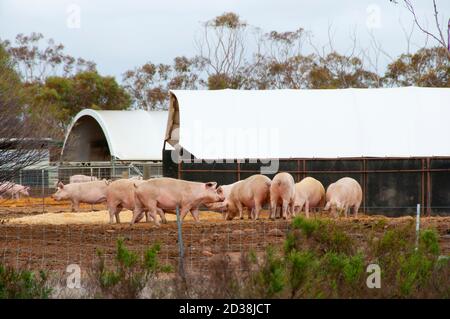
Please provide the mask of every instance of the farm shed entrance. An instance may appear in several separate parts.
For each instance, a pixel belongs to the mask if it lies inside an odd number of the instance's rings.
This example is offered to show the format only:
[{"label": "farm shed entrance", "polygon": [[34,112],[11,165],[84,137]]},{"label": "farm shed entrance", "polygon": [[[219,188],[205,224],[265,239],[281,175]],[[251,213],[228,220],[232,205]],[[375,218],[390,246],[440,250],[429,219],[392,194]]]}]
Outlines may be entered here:
[{"label": "farm shed entrance", "polygon": [[169,151],[164,151],[163,159],[164,175],[199,181],[216,180],[222,184],[228,184],[253,174],[261,173],[260,168],[268,165],[266,159],[274,159],[280,163],[276,171],[286,171],[291,173],[297,181],[306,176],[316,177],[326,186],[344,176],[352,176],[360,182],[364,191],[364,207],[367,212],[394,215],[408,214],[414,212],[419,202],[426,213],[450,213],[450,127],[447,122],[450,117],[450,88],[429,88],[407,87],[383,89],[303,90],[246,91],[242,90],[193,91],[171,91],[168,121],[165,142],[186,154],[181,162]]},{"label": "farm shed entrance", "polygon": [[66,162],[100,162],[114,160],[124,161],[128,162],[133,161],[162,161],[162,154],[161,154],[167,120],[167,112],[163,111],[157,111],[149,112],[141,110],[131,111],[98,111],[89,109],[85,109],[77,114],[73,120],[68,130],[65,140],[61,155],[61,161]]}]

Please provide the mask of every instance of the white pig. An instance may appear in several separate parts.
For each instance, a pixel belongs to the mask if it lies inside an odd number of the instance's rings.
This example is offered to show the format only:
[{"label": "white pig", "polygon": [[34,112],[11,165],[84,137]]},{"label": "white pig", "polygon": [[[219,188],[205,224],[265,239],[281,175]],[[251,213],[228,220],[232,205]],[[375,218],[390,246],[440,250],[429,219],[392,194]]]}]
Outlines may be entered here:
[{"label": "white pig", "polygon": [[220,189],[224,197],[224,201],[220,202],[208,203],[204,204],[207,208],[213,211],[220,211],[223,213],[227,212],[226,211],[227,203],[227,199],[228,199],[231,193],[232,188],[239,183],[243,182],[242,181],[238,181],[236,182],[231,184],[223,185],[219,186],[218,190]]},{"label": "white pig", "polygon": [[270,218],[275,219],[276,214],[278,207],[281,207],[282,218],[286,219],[290,214],[293,214],[293,208],[295,197],[295,182],[292,176],[289,173],[284,172],[276,174],[271,183],[270,190],[270,195],[271,209]]},{"label": "white pig", "polygon": [[[107,205],[110,216],[110,224],[114,223],[114,216],[116,220],[116,223],[120,223],[120,219],[119,214],[123,209],[134,210],[135,206],[135,189],[134,184],[138,185],[142,182],[141,180],[125,179],[120,179],[109,183],[107,190]],[[167,222],[164,214],[162,210],[158,211],[164,223]],[[145,214],[147,222],[149,221],[149,215]],[[136,222],[140,220],[140,218],[137,219]],[[148,211],[144,211],[145,213]]]},{"label": "white pig", "polygon": [[12,182],[5,182],[0,184],[0,198],[4,198],[2,197],[5,196],[12,198],[10,199],[19,199],[21,195],[26,196],[30,196],[29,192],[30,188],[31,187],[20,185],[21,184],[16,184]]},{"label": "white pig", "polygon": [[58,183],[58,189],[55,194],[51,197],[58,201],[63,200],[70,200],[72,203],[72,211],[78,211],[80,203],[95,204],[105,202],[107,194],[107,189],[109,182],[105,180],[95,181],[80,183],[67,184],[65,185],[61,182]]},{"label": "white pig", "polygon": [[156,216],[158,209],[167,210],[175,210],[178,204],[180,211],[180,217],[183,219],[189,211],[197,209],[201,204],[223,201],[224,197],[221,190],[216,189],[217,183],[213,182],[203,183],[187,181],[164,177],[149,180],[135,185],[135,208],[131,224],[135,222],[137,217],[141,215],[143,210],[148,210],[156,225],[160,226]]},{"label": "white pig", "polygon": [[331,213],[337,218],[337,211],[344,211],[345,217],[349,216],[348,215],[348,209],[353,208],[354,214],[356,218],[362,199],[362,191],[361,187],[358,182],[354,179],[349,177],[344,177],[333,183],[328,186],[326,194],[326,199],[327,203],[324,209],[326,211],[331,209]]},{"label": "white pig", "polygon": [[225,207],[225,219],[232,220],[239,212],[239,218],[243,220],[243,210],[245,206],[248,210],[248,218],[258,219],[263,205],[267,203],[269,199],[271,180],[267,176],[261,175],[253,175],[243,180],[235,183],[229,188],[222,186],[218,188],[219,191],[225,187],[225,191],[222,193],[228,193],[224,201]]},{"label": "white pig", "polygon": [[325,190],[321,182],[311,177],[306,177],[299,182],[295,184],[295,193],[294,210],[294,214],[301,212],[304,206],[306,217],[309,218],[309,209],[316,207],[323,207],[325,203]]}]

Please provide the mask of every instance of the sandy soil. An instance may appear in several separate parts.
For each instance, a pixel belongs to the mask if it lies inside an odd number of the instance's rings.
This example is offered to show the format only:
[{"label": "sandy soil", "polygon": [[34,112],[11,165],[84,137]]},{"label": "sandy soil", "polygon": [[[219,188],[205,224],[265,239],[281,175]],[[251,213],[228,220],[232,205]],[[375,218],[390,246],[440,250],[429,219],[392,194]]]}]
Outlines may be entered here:
[{"label": "sandy soil", "polygon": [[[15,218],[8,219],[8,224],[21,224],[34,225],[38,224],[43,225],[57,225],[80,224],[109,224],[110,217],[109,216],[109,212],[105,210],[100,211],[80,212],[71,212],[49,213],[31,215]],[[200,212],[201,219],[210,220],[208,221],[220,220],[222,219],[221,214],[213,212]],[[132,212],[128,210],[124,210],[120,214],[121,223],[130,223],[132,216]],[[176,221],[176,214],[166,214],[166,219],[169,221]],[[185,221],[193,220],[192,216],[190,214],[185,217]],[[145,218],[140,221],[144,222]]]}]

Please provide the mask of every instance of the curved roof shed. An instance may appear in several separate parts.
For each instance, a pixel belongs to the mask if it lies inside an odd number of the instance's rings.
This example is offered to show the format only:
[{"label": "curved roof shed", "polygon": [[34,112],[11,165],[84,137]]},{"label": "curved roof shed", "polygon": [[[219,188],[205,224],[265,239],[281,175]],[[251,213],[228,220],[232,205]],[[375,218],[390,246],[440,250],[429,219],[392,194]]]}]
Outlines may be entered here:
[{"label": "curved roof shed", "polygon": [[91,161],[109,161],[113,159],[128,161],[162,161],[162,150],[167,120],[167,111],[156,111],[148,112],[143,110],[125,111],[100,111],[89,109],[85,109],[77,114],[74,118],[68,130],[61,155],[61,161],[68,161],[78,162]]},{"label": "curved roof shed", "polygon": [[173,146],[179,145],[196,157],[202,159],[259,159],[282,158],[338,158],[361,157],[413,157],[450,156],[450,126],[448,122],[450,115],[450,88],[440,88],[400,87],[402,88],[306,90],[281,90],[251,91],[241,90],[193,91],[175,90],[171,91],[169,115],[165,140]]}]

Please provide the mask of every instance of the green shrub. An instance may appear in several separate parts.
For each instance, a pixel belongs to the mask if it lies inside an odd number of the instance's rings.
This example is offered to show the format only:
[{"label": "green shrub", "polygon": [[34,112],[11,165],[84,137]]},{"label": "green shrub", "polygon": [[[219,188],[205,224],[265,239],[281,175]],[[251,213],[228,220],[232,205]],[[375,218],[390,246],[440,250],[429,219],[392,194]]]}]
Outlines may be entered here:
[{"label": "green shrub", "polygon": [[426,229],[421,232],[420,233],[419,242],[419,246],[420,250],[424,252],[435,256],[439,255],[440,250],[439,247],[438,235],[436,231],[432,229]]},{"label": "green shrub", "polygon": [[364,266],[365,262],[363,253],[359,253],[352,256],[346,258],[343,270],[344,278],[347,283],[351,285],[355,285],[362,280],[362,276],[364,273]]},{"label": "green shrub", "polygon": [[434,262],[427,257],[426,255],[419,251],[410,254],[406,256],[401,256],[400,259],[399,268],[397,272],[397,282],[401,296],[406,297],[410,296],[420,288],[418,287],[424,286],[429,278],[431,277],[432,271],[434,267]]},{"label": "green shrub", "polygon": [[301,216],[298,216],[293,219],[292,223],[292,227],[295,229],[299,229],[304,232],[307,237],[309,237],[320,228],[323,226],[323,222],[318,219],[307,219]]},{"label": "green shrub", "polygon": [[252,273],[249,284],[248,283],[260,297],[265,298],[271,298],[283,290],[285,286],[285,280],[284,263],[282,258],[276,254],[273,247],[269,246],[266,250],[263,262],[260,264],[256,261],[257,270]]},{"label": "green shrub", "polygon": [[33,298],[47,299],[53,290],[47,286],[48,277],[47,273],[43,271],[39,271],[38,275],[31,271],[27,270],[17,270],[11,267],[6,267],[0,264],[0,299],[35,299]]},{"label": "green shrub", "polygon": [[107,297],[130,298],[138,298],[141,292],[150,280],[154,278],[158,272],[171,272],[173,268],[169,265],[161,265],[158,260],[158,254],[160,250],[160,245],[156,243],[145,251],[142,262],[137,254],[129,250],[125,247],[123,239],[118,239],[117,244],[116,259],[115,257],[116,264],[110,270],[106,265],[104,255],[102,251],[97,251],[98,259],[97,266],[94,272],[94,277],[103,295]]},{"label": "green shrub", "polygon": [[309,291],[308,282],[311,275],[316,268],[317,261],[313,253],[307,251],[305,252],[292,251],[286,258],[287,268],[287,279],[290,289],[290,297],[292,298],[296,297],[301,290],[305,292]]}]

